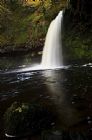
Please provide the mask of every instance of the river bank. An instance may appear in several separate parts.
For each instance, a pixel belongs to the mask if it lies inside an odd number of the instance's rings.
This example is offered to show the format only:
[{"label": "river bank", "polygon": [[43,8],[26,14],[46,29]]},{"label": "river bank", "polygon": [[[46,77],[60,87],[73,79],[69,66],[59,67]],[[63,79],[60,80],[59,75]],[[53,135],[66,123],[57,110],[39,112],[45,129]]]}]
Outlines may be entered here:
[{"label": "river bank", "polygon": [[43,48],[44,44],[43,42],[39,42],[38,44],[33,47],[32,45],[31,47],[31,43],[20,44],[16,46],[12,44],[8,45],[10,44],[2,46],[0,49],[0,57],[11,56],[18,56],[26,54],[30,54],[28,53],[33,54],[33,53],[36,54],[40,54]]}]

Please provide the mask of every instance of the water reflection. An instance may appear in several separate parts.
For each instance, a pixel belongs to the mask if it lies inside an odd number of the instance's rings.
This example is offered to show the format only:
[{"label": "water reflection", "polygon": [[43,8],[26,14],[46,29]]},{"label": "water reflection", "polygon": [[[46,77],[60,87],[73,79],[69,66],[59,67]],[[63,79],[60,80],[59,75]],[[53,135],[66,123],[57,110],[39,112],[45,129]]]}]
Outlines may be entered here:
[{"label": "water reflection", "polygon": [[48,70],[50,71],[46,71],[44,72],[44,76],[45,76],[47,80],[46,79],[46,84],[50,92],[50,95],[56,107],[57,113],[58,113],[58,117],[60,121],[59,124],[61,121],[62,125],[60,126],[65,125],[63,126],[68,127],[74,124],[79,122],[80,118],[79,119],[79,114],[75,108],[73,108],[70,102],[68,91],[67,93],[65,88],[64,90],[64,82],[67,82],[67,78],[64,74],[64,73],[61,72],[61,74],[57,72],[59,71],[54,71]]}]

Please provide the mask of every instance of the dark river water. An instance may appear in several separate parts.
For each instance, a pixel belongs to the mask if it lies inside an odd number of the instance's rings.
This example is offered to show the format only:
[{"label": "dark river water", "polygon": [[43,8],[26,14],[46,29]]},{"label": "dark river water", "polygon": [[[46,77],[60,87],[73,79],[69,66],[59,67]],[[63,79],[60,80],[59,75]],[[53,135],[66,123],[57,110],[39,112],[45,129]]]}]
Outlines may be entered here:
[{"label": "dark river water", "polygon": [[91,140],[92,138],[92,63],[85,64],[79,65],[78,64],[72,65],[66,68],[51,70],[42,70],[26,71],[24,72],[20,70],[20,72],[16,71],[16,69],[19,69],[24,68],[27,66],[31,66],[30,64],[36,60],[34,59],[32,60],[26,57],[6,58],[4,58],[4,57],[0,59],[0,140],[5,140],[4,133],[3,120],[3,115],[6,110],[14,101],[18,101],[30,103],[39,103],[54,111],[57,117],[57,120],[56,129],[62,129],[81,132],[85,133],[86,136]]}]

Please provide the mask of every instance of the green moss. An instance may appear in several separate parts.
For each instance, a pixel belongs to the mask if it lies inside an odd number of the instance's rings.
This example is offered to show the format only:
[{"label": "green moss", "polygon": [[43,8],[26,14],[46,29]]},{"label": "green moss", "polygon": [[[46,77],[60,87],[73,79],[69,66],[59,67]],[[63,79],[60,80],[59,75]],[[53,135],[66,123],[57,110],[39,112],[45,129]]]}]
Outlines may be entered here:
[{"label": "green moss", "polygon": [[73,19],[71,19],[70,11],[68,10],[66,10],[66,12],[64,16],[64,28],[62,40],[63,40],[63,45],[66,52],[65,57],[66,55],[67,59],[81,59],[86,58],[88,59],[92,58],[92,31],[91,33],[92,28],[91,30],[92,27],[89,28],[89,25],[86,29],[86,23],[76,23],[76,25],[73,21]]},{"label": "green moss", "polygon": [[45,129],[51,128],[51,123],[52,123],[54,118],[51,112],[50,112],[45,108],[42,106],[38,104],[34,104],[20,103],[14,102],[7,110],[4,115],[5,125],[5,133],[12,136],[17,136],[15,137],[19,136],[30,135],[36,134],[41,131]]}]

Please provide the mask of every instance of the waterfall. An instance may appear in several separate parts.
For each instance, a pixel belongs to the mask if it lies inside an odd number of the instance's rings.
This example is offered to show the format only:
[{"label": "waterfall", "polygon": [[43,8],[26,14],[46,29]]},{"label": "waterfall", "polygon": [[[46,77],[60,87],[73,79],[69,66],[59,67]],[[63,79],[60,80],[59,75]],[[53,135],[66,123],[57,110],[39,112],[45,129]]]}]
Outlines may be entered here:
[{"label": "waterfall", "polygon": [[45,44],[43,50],[42,60],[41,65],[42,67],[47,69],[50,68],[54,68],[59,67],[63,65],[62,52],[62,43],[61,34],[61,30],[63,18],[63,13],[64,12],[60,11],[56,18],[52,21],[48,29],[48,31],[46,37]]},{"label": "waterfall", "polygon": [[24,68],[20,70],[18,70],[18,72],[23,71],[30,71],[34,70],[47,69],[64,68],[68,68],[64,66],[63,67],[62,47],[62,41],[61,32],[63,31],[61,31],[63,20],[63,13],[64,12],[60,11],[56,18],[52,21],[48,29],[48,31],[46,37],[45,44],[43,50],[42,60],[40,65],[34,65],[31,67]]}]

